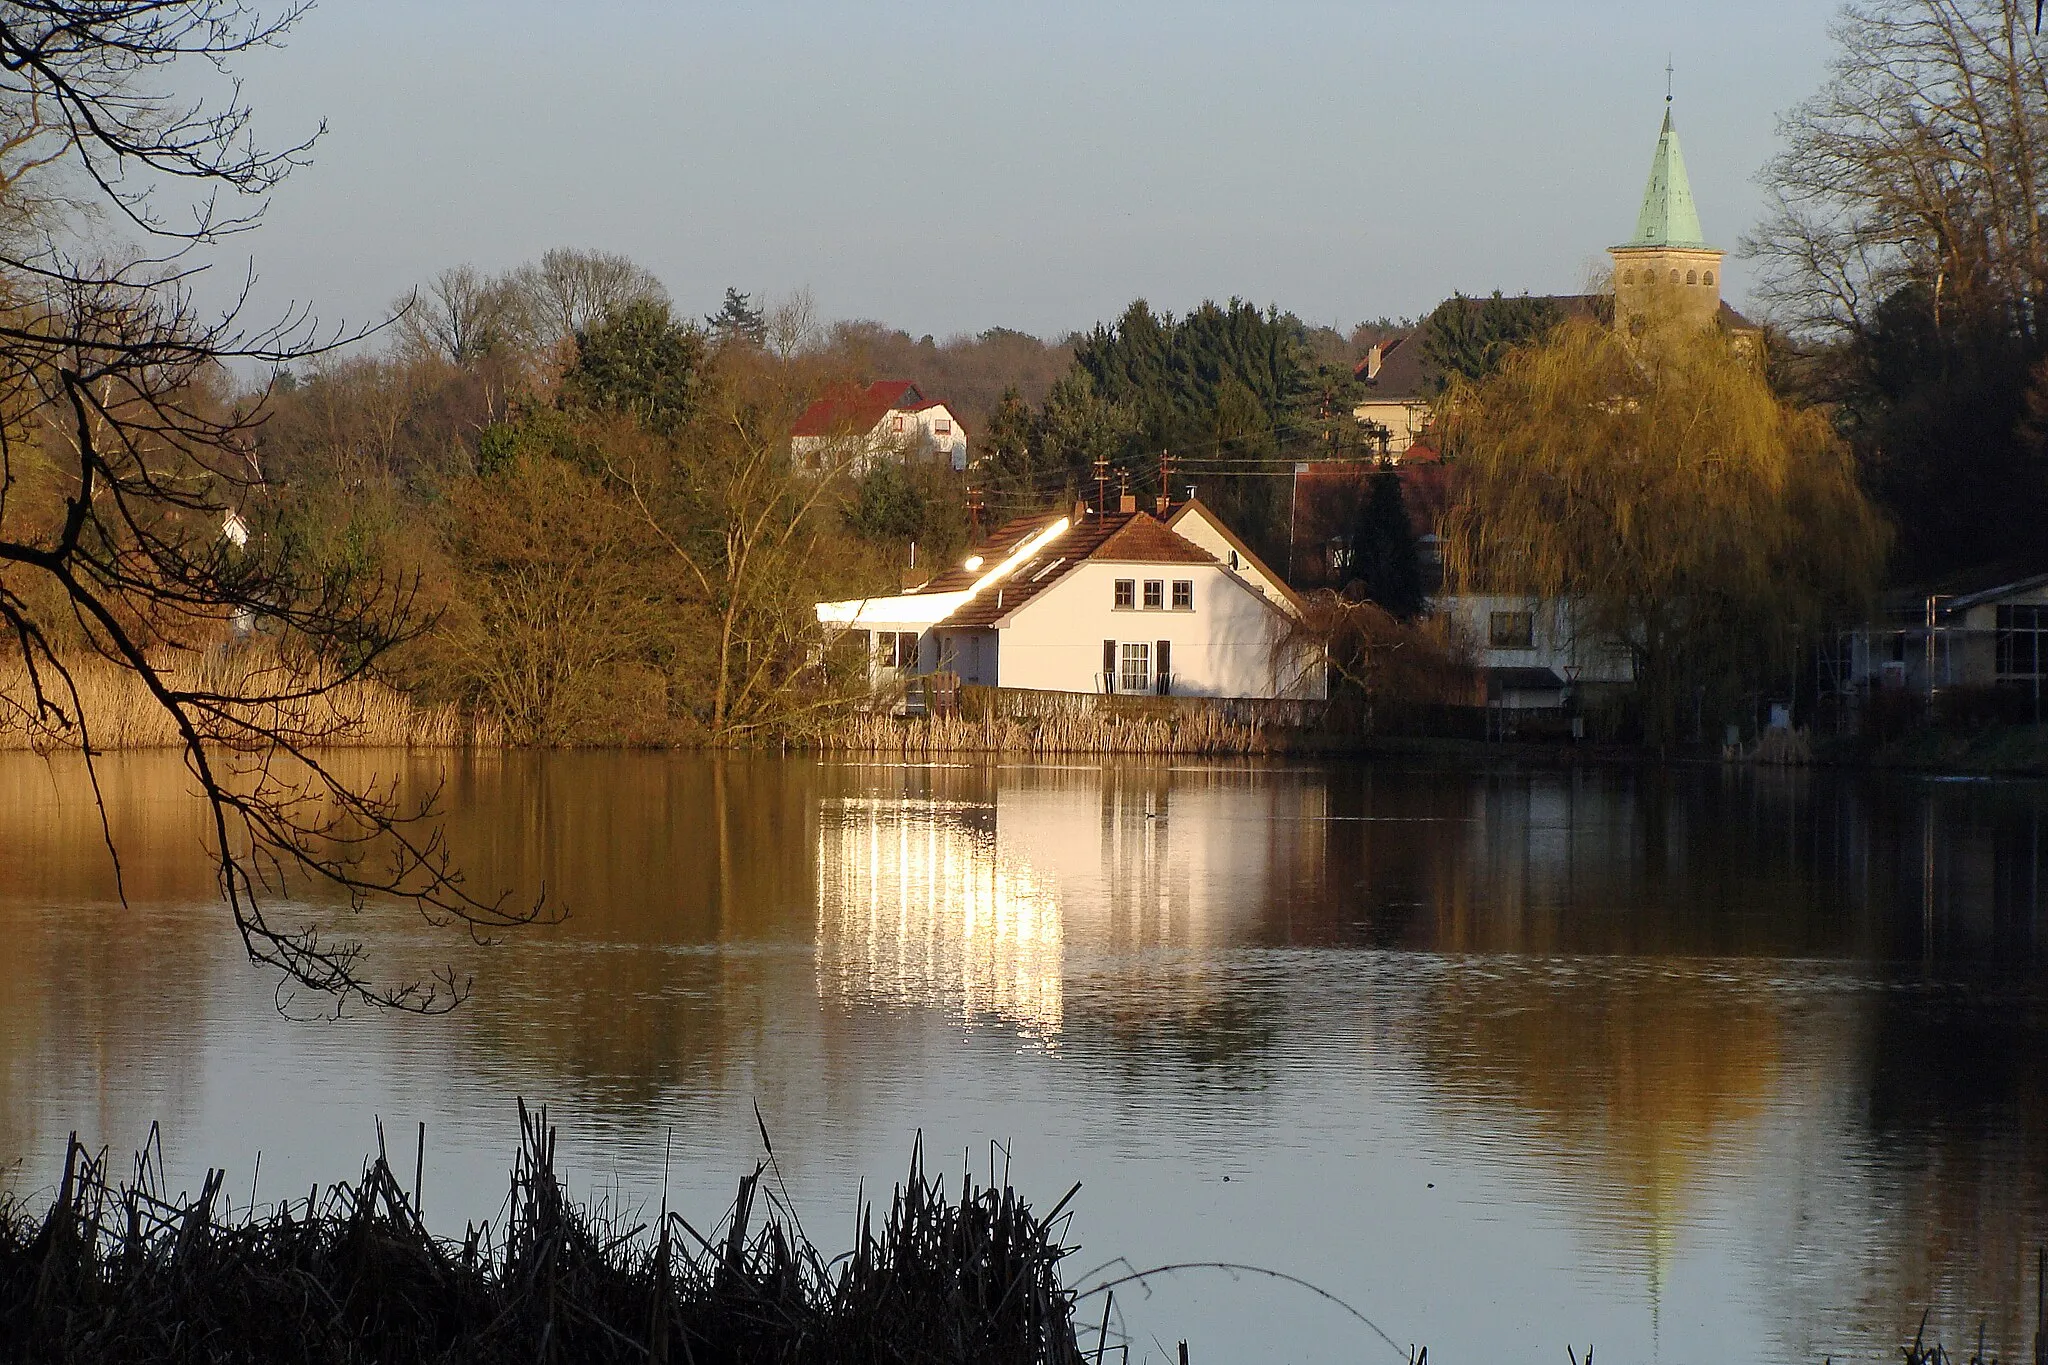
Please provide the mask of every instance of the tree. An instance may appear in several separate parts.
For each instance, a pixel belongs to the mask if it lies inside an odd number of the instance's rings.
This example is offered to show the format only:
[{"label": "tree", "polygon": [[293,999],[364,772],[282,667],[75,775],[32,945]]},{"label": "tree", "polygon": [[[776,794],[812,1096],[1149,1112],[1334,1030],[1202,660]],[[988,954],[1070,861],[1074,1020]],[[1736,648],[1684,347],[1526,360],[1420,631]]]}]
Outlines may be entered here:
[{"label": "tree", "polygon": [[1847,10],[1834,30],[1838,48],[1829,82],[1784,121],[1785,151],[1767,168],[1773,211],[1746,246],[1763,264],[1761,292],[1777,317],[1813,355],[1799,371],[1806,393],[1832,406],[1859,455],[1866,483],[1899,523],[1900,570],[1930,575],[1985,559],[2048,554],[2048,463],[2028,427],[2025,391],[2048,353],[2043,310],[2048,304],[2048,84],[2032,7],[2021,0],[1879,0]]},{"label": "tree", "polygon": [[1406,505],[1399,473],[1389,466],[1375,471],[1350,538],[1352,574],[1362,582],[1370,599],[1399,621],[1408,621],[1420,614],[1426,602],[1416,538]]},{"label": "tree", "polygon": [[563,375],[561,387],[565,402],[594,411],[626,414],[655,432],[670,433],[680,429],[696,409],[705,349],[702,334],[673,320],[666,304],[637,299],[575,334],[576,357]]},{"label": "tree", "polygon": [[1017,385],[1008,387],[987,420],[980,443],[981,476],[988,496],[1000,519],[1034,510],[1043,503],[1048,491],[1038,487],[1036,452],[1037,440],[1032,413]]},{"label": "tree", "polygon": [[527,344],[536,350],[550,350],[635,303],[666,308],[670,302],[667,290],[653,274],[624,255],[600,251],[559,248],[546,251],[538,262],[518,268],[508,279],[511,287],[519,297]]},{"label": "tree", "polygon": [[768,340],[769,324],[765,312],[752,304],[751,296],[729,286],[725,291],[724,301],[719,311],[707,317],[705,322],[715,345],[737,344],[761,347]]},{"label": "tree", "polygon": [[1692,716],[1709,704],[1729,710],[1758,677],[1776,675],[1822,627],[1866,611],[1886,548],[1886,528],[1856,484],[1850,456],[1821,413],[1784,404],[1767,388],[1759,363],[1717,332],[1660,331],[1641,341],[1583,321],[1565,323],[1545,342],[1511,352],[1493,377],[1459,384],[1450,397],[1447,454],[1460,463],[1463,493],[1447,524],[1449,568],[1459,591],[1525,593],[1571,604],[1582,643],[1625,650],[1632,658],[1648,733],[1660,743],[1675,739],[1681,714]]},{"label": "tree", "polygon": [[1484,300],[1457,294],[1440,304],[1422,323],[1420,341],[1427,383],[1440,392],[1460,378],[1476,382],[1494,373],[1511,349],[1543,339],[1563,318],[1562,310],[1552,300],[1524,295],[1509,298],[1497,290]]},{"label": "tree", "polygon": [[420,293],[400,305],[400,334],[419,352],[438,356],[458,367],[470,366],[501,351],[522,332],[519,296],[505,281],[487,278],[470,265],[461,265],[440,271]]},{"label": "tree", "polygon": [[[464,890],[435,832],[414,822],[430,808],[337,776],[321,749],[349,724],[329,703],[420,632],[416,581],[308,548],[288,532],[288,507],[251,456],[257,414],[237,411],[221,397],[223,366],[301,364],[318,349],[302,327],[244,330],[234,317],[198,317],[168,255],[252,225],[261,198],[301,159],[307,143],[269,152],[256,145],[238,83],[218,105],[180,95],[160,82],[194,64],[215,72],[284,37],[299,10],[269,21],[236,0],[112,0],[91,4],[36,1],[0,12],[0,109],[56,128],[51,169],[168,254],[109,261],[0,241],[0,270],[10,305],[0,317],[0,621],[20,668],[0,676],[0,710],[79,746],[96,772],[95,719],[76,687],[71,660],[93,655],[131,673],[171,720],[204,801],[221,889],[248,954],[323,992],[418,1008],[446,1007],[462,990],[446,971],[430,982],[379,987],[366,978],[355,943],[272,923],[265,908],[306,874],[340,888],[352,900],[396,894],[427,911],[492,928],[538,913]],[[275,664],[220,678],[202,664],[218,656],[236,619],[264,621]],[[11,195],[42,195],[53,233],[68,221],[62,196],[31,174],[12,179]],[[154,206],[196,190],[197,217],[173,227]]]}]

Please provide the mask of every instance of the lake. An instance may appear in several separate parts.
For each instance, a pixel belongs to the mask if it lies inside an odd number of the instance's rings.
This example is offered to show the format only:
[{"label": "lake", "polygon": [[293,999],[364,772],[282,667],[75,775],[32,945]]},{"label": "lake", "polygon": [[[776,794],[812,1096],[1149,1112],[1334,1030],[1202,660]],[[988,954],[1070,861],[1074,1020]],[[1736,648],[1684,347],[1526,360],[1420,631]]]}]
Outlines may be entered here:
[{"label": "lake", "polygon": [[[172,756],[117,755],[101,769],[127,897],[123,905],[77,762],[0,754],[0,1183],[20,1195],[51,1186],[68,1132],[126,1154],[160,1121],[174,1185],[222,1165],[238,1206],[356,1173],[382,1124],[406,1155],[426,1122],[425,1211],[443,1232],[499,1214],[515,1139],[514,1097],[550,1105],[579,1192],[715,1223],[762,1149],[756,1105],[805,1226],[828,1253],[850,1246],[859,1190],[885,1197],[920,1135],[934,1167],[1002,1171],[1044,1208],[1077,1181],[1070,1272],[1091,1281],[1168,1262],[1239,1262],[1309,1279],[1433,1361],[1562,1360],[1567,1343],[1607,1361],[1894,1359],[1925,1309],[1953,1347],[1977,1331],[2008,1361],[2032,1351],[2035,1249],[2048,1237],[2048,920],[2042,912],[2048,785],[1697,768],[1536,770],[1505,765],[1066,762],[891,766],[762,757],[582,753],[348,759],[411,784],[443,781],[451,841],[477,888],[546,889],[570,915],[485,948],[391,906],[352,921],[387,980],[450,962],[475,982],[470,1000],[440,1019],[327,1008],[249,964],[215,895],[200,813]],[[1254,1361],[1395,1361],[1397,1352],[1345,1311],[1293,1284],[1243,1271],[1187,1268],[1118,1290],[1115,1326],[1134,1360]],[[274,911],[286,922],[338,914],[319,897]]]}]

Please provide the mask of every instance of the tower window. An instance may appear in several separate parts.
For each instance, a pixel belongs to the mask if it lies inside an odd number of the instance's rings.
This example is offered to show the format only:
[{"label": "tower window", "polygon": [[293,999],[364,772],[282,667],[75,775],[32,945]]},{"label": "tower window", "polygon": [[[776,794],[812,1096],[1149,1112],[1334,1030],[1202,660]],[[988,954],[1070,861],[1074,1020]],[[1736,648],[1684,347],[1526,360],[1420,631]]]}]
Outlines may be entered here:
[{"label": "tower window", "polygon": [[1695,285],[1699,282],[1698,271],[1688,271],[1686,277],[1686,283],[1689,285]]},{"label": "tower window", "polygon": [[1635,283],[1635,273],[1632,268],[1624,273],[1623,280],[1623,284],[1632,285]]},{"label": "tower window", "polygon": [[1710,270],[1704,273],[1703,278],[1703,284],[1710,286],[1714,285],[1715,281],[1713,272]]},{"label": "tower window", "polygon": [[1681,274],[1677,269],[1673,269],[1670,273],[1670,282],[1673,286],[1679,284],[1681,280]]}]

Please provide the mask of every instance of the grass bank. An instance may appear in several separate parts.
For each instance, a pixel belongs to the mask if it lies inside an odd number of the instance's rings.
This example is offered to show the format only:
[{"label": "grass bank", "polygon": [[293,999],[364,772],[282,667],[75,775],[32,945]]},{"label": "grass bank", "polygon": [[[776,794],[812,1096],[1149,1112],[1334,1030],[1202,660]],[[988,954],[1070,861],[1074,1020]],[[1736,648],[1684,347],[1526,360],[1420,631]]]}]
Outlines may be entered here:
[{"label": "grass bank", "polygon": [[[267,647],[253,646],[163,657],[154,661],[174,685],[227,694],[272,695],[324,688],[306,699],[255,704],[246,709],[251,720],[319,737],[322,747],[432,748],[500,745],[503,731],[493,723],[475,721],[451,707],[428,706],[377,680],[357,680],[336,684],[332,674],[312,676],[287,671]],[[182,743],[170,716],[135,672],[92,655],[65,662],[78,693],[74,701],[62,680],[44,672],[44,691],[70,715],[82,714],[95,751],[176,748]],[[22,705],[0,705],[0,750],[48,752],[81,748],[82,731],[49,713],[38,716],[31,708],[34,689],[17,656],[0,663],[0,696]]]},{"label": "grass bank", "polygon": [[2022,776],[2048,776],[2048,724],[1962,728],[1924,727],[1883,742],[1862,738],[1823,741],[1815,746],[1816,762],[1905,771]]},{"label": "grass bank", "polygon": [[879,1229],[864,1208],[856,1246],[828,1259],[777,1194],[772,1165],[741,1178],[734,1206],[719,1225],[702,1232],[664,1208],[652,1226],[615,1210],[573,1204],[554,1175],[555,1130],[520,1107],[522,1135],[502,1227],[470,1227],[459,1241],[430,1235],[421,1216],[417,1164],[406,1182],[381,1153],[356,1181],[239,1218],[223,1205],[223,1172],[211,1172],[199,1196],[177,1203],[165,1197],[160,1155],[143,1154],[134,1182],[111,1183],[105,1161],[71,1144],[57,1196],[45,1212],[0,1202],[0,1360],[135,1365],[262,1361],[288,1365],[441,1362],[829,1365],[890,1361],[1001,1365],[1081,1365],[1073,1294],[1061,1284],[1060,1208],[1040,1217],[1013,1192],[964,1183],[956,1200],[914,1160]]}]

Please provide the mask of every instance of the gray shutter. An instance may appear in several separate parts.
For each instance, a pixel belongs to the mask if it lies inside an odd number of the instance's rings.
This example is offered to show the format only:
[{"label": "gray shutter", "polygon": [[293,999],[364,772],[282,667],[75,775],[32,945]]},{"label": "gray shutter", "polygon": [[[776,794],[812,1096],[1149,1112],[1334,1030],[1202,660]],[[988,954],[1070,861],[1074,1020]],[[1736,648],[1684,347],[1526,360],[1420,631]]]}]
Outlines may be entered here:
[{"label": "gray shutter", "polygon": [[1104,679],[1103,692],[1115,692],[1117,688],[1116,676],[1117,658],[1117,642],[1113,640],[1103,640],[1103,673]]},{"label": "gray shutter", "polygon": [[1171,680],[1171,641],[1160,640],[1156,642],[1155,676],[1157,681],[1156,691],[1161,695],[1169,695]]}]

